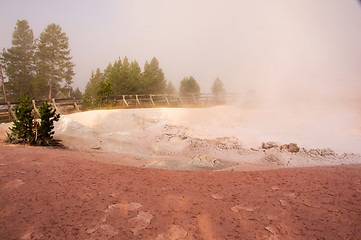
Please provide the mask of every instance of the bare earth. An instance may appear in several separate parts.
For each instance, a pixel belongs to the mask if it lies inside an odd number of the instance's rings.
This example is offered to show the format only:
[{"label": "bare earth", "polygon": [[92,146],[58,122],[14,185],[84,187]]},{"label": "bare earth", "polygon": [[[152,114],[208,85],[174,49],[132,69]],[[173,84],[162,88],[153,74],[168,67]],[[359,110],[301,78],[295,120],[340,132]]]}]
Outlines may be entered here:
[{"label": "bare earth", "polygon": [[[142,168],[131,166],[127,163],[141,161],[133,156],[121,154],[81,152],[63,149],[52,149],[39,147],[16,146],[0,143],[0,239],[191,239],[361,239],[361,165],[351,165],[324,167],[274,169],[259,171],[182,171]],[[125,165],[113,164],[114,159],[121,160]]]}]

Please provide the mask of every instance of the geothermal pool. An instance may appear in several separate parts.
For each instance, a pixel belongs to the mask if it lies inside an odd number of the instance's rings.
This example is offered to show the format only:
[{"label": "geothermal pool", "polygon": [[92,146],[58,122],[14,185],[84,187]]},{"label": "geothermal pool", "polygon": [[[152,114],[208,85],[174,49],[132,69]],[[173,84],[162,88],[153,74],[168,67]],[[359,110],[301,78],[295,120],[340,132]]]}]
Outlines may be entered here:
[{"label": "geothermal pool", "polygon": [[[313,109],[306,112],[293,109],[248,109],[241,106],[218,106],[209,108],[158,108],[138,109],[98,110],[72,114],[62,116],[55,129],[55,137],[61,139],[66,147],[80,150],[91,151],[128,153],[144,157],[177,157],[185,159],[190,159],[195,156],[206,156],[212,159],[219,159],[227,161],[238,161],[262,163],[267,155],[272,154],[278,164],[290,166],[300,166],[334,164],[351,163],[361,163],[360,156],[354,154],[361,154],[361,124],[359,112],[353,110],[335,109],[326,113],[325,108],[320,111]],[[263,151],[259,150],[262,142],[272,141],[280,144],[297,143],[299,147],[307,149],[332,149],[338,157],[333,155],[326,159],[319,160],[326,154],[321,153],[314,162],[305,159],[311,156],[306,152],[295,154]],[[356,153],[349,155],[340,156],[344,153]]]},{"label": "geothermal pool", "polygon": [[[137,146],[137,139],[146,137],[154,140],[166,132],[180,134],[194,138],[209,139],[228,137],[237,138],[246,147],[259,148],[262,142],[275,141],[281,144],[293,142],[304,148],[330,148],[339,153],[361,153],[361,121],[355,112],[336,112],[322,116],[312,113],[302,116],[281,114],[270,111],[245,110],[235,106],[220,106],[208,108],[157,108],[139,109],[101,110],[91,111],[67,115],[63,115],[60,121],[56,125],[56,137],[68,136],[81,139],[91,144],[91,147],[114,151],[130,151],[121,144],[149,148],[155,142],[149,142],[147,146],[141,145]],[[78,146],[86,149],[90,146]]]}]

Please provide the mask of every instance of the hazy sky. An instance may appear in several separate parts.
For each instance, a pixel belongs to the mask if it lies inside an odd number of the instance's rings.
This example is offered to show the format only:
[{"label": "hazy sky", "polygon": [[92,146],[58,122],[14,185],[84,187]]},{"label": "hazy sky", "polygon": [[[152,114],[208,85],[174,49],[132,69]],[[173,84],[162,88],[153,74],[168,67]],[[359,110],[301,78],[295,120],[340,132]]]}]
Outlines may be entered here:
[{"label": "hazy sky", "polygon": [[102,70],[111,62],[126,56],[131,60],[136,59],[143,69],[144,62],[155,56],[159,61],[167,79],[177,86],[184,76],[193,75],[200,84],[202,92],[209,92],[213,81],[218,77],[224,82],[227,91],[232,92],[253,89],[270,92],[282,89],[332,92],[339,90],[355,92],[361,90],[361,6],[358,0],[256,0],[133,0],[104,1],[86,0],[64,0],[60,1],[38,0],[0,0],[0,49],[11,47],[11,36],[17,20],[26,19],[33,30],[36,38],[51,22],[60,25],[69,38],[75,69],[74,85],[84,89],[92,71],[98,67]]}]

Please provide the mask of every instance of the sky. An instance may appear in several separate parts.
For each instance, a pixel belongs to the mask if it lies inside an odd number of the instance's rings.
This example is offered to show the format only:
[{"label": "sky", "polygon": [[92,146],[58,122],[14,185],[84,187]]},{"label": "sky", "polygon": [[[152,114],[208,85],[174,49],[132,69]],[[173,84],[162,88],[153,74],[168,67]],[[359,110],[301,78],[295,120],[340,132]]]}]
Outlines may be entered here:
[{"label": "sky", "polygon": [[104,70],[106,66],[119,58],[127,56],[129,60],[137,60],[143,69],[145,61],[150,61],[154,56],[158,59],[167,79],[177,87],[184,76],[192,76],[199,82],[202,92],[210,92],[213,81],[219,76],[227,92],[246,92],[252,90],[270,96],[286,94],[291,95],[319,94],[332,95],[339,91],[345,94],[361,94],[361,3],[356,0],[256,0],[118,0],[64,0],[60,1],[38,0],[0,0],[0,49],[11,47],[12,34],[17,20],[26,19],[33,30],[36,38],[51,23],[58,24],[69,38],[71,53],[75,67],[74,86],[83,90],[91,75],[91,71],[97,68]]}]

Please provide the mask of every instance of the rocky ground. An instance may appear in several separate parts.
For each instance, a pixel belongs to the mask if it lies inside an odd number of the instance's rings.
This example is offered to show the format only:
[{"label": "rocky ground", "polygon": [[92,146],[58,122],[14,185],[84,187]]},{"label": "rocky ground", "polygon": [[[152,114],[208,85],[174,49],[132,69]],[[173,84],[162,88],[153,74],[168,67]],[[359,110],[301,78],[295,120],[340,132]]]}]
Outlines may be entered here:
[{"label": "rocky ground", "polygon": [[180,171],[145,168],[125,165],[146,165],[152,161],[120,153],[99,153],[39,147],[16,146],[0,143],[0,239],[192,239],[361,239],[361,165],[352,165],[299,168],[267,169],[261,166],[252,166],[253,171],[242,171],[250,168],[240,166],[233,171]]}]

